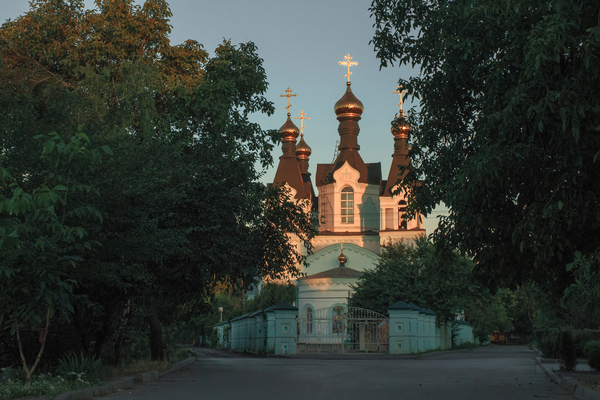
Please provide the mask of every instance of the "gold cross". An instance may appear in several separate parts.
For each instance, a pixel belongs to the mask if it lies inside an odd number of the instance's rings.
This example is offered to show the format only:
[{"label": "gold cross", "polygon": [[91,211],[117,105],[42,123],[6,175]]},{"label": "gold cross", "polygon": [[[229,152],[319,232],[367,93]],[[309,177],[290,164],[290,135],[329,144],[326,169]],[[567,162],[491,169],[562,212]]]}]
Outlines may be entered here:
[{"label": "gold cross", "polygon": [[307,117],[305,113],[304,113],[302,109],[300,113],[299,112],[300,117],[293,117],[296,119],[300,119],[301,121],[301,125],[300,130],[302,136],[303,134],[303,128],[304,128],[303,124],[303,120],[307,119],[308,121],[310,118],[311,117]]},{"label": "gold cross", "polygon": [[350,82],[350,75],[352,75],[352,72],[350,72],[350,66],[357,65],[359,64],[357,62],[353,62],[349,61],[353,58],[348,53],[344,58],[346,61],[343,62],[341,61],[338,62],[339,65],[346,65],[347,67],[347,74],[344,76],[348,78],[348,82]]},{"label": "gold cross", "polygon": [[288,115],[292,104],[290,104],[290,97],[295,97],[298,95],[296,94],[291,94],[292,90],[289,87],[285,90],[286,94],[284,95],[279,95],[282,97],[287,97],[287,100],[288,104],[286,108],[288,111]]},{"label": "gold cross", "polygon": [[397,86],[398,91],[394,91],[391,93],[395,94],[399,94],[400,96],[400,103],[398,103],[398,106],[400,106],[400,111],[403,112],[404,112],[403,107],[403,99],[402,95],[409,92],[408,91],[408,90],[401,91],[400,89],[402,88],[401,86]]}]

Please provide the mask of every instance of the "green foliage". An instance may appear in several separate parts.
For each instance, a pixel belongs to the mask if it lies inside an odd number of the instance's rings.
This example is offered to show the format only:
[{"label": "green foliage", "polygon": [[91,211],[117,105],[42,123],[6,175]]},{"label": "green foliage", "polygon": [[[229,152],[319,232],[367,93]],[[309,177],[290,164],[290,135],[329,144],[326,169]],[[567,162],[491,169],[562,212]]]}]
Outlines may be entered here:
[{"label": "green foliage", "polygon": [[599,339],[594,341],[591,341],[586,344],[584,349],[584,353],[587,360],[588,365],[596,371],[600,370],[600,343]]},{"label": "green foliage", "polygon": [[246,303],[246,312],[251,312],[265,309],[273,305],[279,304],[281,302],[294,303],[296,299],[296,286],[290,283],[286,284],[266,283],[261,288],[259,293],[251,300]]},{"label": "green foliage", "polygon": [[577,363],[575,349],[571,332],[567,329],[561,331],[559,335],[558,350],[558,355],[559,359],[564,367],[568,371],[573,371]]},{"label": "green foliage", "polygon": [[490,334],[497,331],[504,332],[511,332],[514,328],[512,321],[508,314],[506,304],[506,298],[510,298],[511,294],[510,290],[504,289],[499,289],[495,295],[488,295],[484,289],[485,294],[478,299],[474,297],[471,302],[466,305],[465,315],[472,324],[475,337],[482,343],[487,342]]},{"label": "green foliage", "polygon": [[554,334],[549,334],[542,336],[537,340],[538,348],[542,354],[543,357],[552,359],[557,357],[557,336],[554,332]]},{"label": "green foliage", "polygon": [[593,255],[584,256],[581,252],[577,251],[574,256],[574,261],[566,266],[567,270],[572,272],[575,280],[565,291],[561,304],[566,308],[579,315],[584,319],[587,326],[592,327],[600,326],[600,270],[598,267],[600,264],[600,251],[596,251]]},{"label": "green foliage", "polygon": [[423,238],[418,240],[414,246],[403,243],[396,243],[383,249],[382,257],[376,268],[371,271],[366,271],[358,281],[354,292],[350,300],[350,305],[367,308],[385,314],[388,306],[400,300],[414,303],[421,307],[429,308],[436,312],[438,322],[453,320],[457,314],[464,312],[466,320],[472,324],[475,335],[483,342],[487,341],[488,334],[500,329],[509,331],[512,326],[502,301],[502,293],[495,296],[472,280],[472,264],[469,260],[447,250],[437,251],[435,245]]},{"label": "green foliage", "polygon": [[438,320],[445,321],[465,309],[469,292],[471,265],[467,259],[461,258],[451,253],[443,260],[436,256],[434,245],[421,237],[414,246],[401,242],[392,244],[383,249],[381,260],[374,270],[366,271],[356,284],[355,290],[350,300],[350,305],[366,308],[382,313],[387,313],[387,307],[396,302],[401,300],[414,303],[421,307],[430,308],[437,313]]},{"label": "green foliage", "polygon": [[101,359],[94,359],[81,353],[79,359],[75,353],[60,360],[56,373],[68,379],[72,380],[89,381],[93,382],[97,381],[102,374],[103,370],[103,367]]},{"label": "green foliage", "polygon": [[9,367],[0,369],[0,397],[4,400],[20,399],[26,397],[42,397],[53,398],[60,394],[68,391],[86,388],[92,386],[93,382],[82,380],[74,380],[66,379],[62,376],[49,373],[43,373],[33,376],[31,385],[25,385],[25,379],[26,373],[21,369],[14,369]]},{"label": "green foliage", "polygon": [[[259,182],[260,170],[272,161],[271,154],[277,133],[249,121],[252,112],[273,113],[273,104],[264,97],[267,86],[265,70],[254,43],[234,45],[226,41],[216,49],[212,57],[194,40],[175,45],[169,41],[171,12],[165,0],[152,0],[140,5],[131,2],[99,1],[96,9],[86,10],[83,1],[35,0],[27,14],[0,27],[0,137],[2,160],[1,177],[9,176],[26,194],[46,183],[47,171],[64,179],[55,185],[48,185],[48,196],[65,197],[67,187],[72,221],[67,225],[74,244],[88,250],[92,243],[100,243],[93,254],[77,254],[85,263],[86,269],[68,269],[68,274],[60,276],[66,296],[60,296],[81,340],[81,348],[87,351],[92,341],[95,357],[109,346],[118,362],[121,338],[128,330],[143,331],[142,324],[152,321],[149,333],[153,357],[162,357],[163,324],[169,325],[187,303],[207,304],[217,282],[230,281],[248,287],[257,276],[293,276],[299,272],[294,266],[305,259],[290,242],[291,234],[308,241],[313,233],[309,215],[286,197],[283,189],[267,189]],[[90,141],[106,152],[115,154],[93,169],[77,168],[68,179],[39,162],[33,135],[56,130],[65,144],[80,133],[77,126],[89,134]],[[133,321],[127,314],[128,305],[141,308],[148,318]],[[102,194],[91,207],[86,198],[93,187]],[[79,223],[92,210],[98,210],[102,218]],[[16,242],[13,231],[6,231],[2,247]],[[12,197],[12,189],[0,183],[0,195]],[[41,322],[31,313],[27,322],[36,326]],[[89,244],[81,239],[87,232]],[[2,302],[23,297],[8,297]]]},{"label": "green foliage", "polygon": [[210,336],[210,347],[212,348],[216,348],[218,345],[218,333],[217,329],[213,328],[211,333]]},{"label": "green foliage", "polygon": [[567,271],[564,266],[581,258],[591,261],[591,271],[598,271],[598,242],[589,238],[600,237],[600,192],[597,178],[600,174],[600,98],[596,89],[600,86],[600,27],[598,23],[600,3],[593,0],[580,1],[554,0],[542,3],[532,0],[469,0],[460,2],[375,0],[370,9],[375,20],[374,46],[382,66],[395,63],[417,66],[420,73],[399,83],[421,102],[410,119],[413,129],[410,169],[402,185],[409,193],[409,210],[426,214],[442,202],[450,208],[449,215],[440,219],[439,227],[434,234],[435,241],[446,240],[450,246],[472,257],[476,265],[474,270],[481,282],[491,287],[512,287],[532,281],[559,295],[575,281],[573,271]]}]

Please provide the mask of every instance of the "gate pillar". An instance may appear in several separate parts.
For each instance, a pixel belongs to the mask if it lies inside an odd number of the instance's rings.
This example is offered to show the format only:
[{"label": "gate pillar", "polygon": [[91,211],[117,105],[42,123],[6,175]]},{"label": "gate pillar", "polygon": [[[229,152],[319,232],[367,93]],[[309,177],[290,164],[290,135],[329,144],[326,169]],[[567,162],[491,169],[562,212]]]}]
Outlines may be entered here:
[{"label": "gate pillar", "polygon": [[408,328],[413,312],[413,308],[403,301],[398,301],[387,308],[389,316],[389,354],[408,354],[411,352],[410,343],[413,335]]},{"label": "gate pillar", "polygon": [[297,320],[296,318],[297,308],[288,303],[282,302],[277,305],[272,309],[275,316],[275,344],[274,354],[296,354],[297,330]]}]

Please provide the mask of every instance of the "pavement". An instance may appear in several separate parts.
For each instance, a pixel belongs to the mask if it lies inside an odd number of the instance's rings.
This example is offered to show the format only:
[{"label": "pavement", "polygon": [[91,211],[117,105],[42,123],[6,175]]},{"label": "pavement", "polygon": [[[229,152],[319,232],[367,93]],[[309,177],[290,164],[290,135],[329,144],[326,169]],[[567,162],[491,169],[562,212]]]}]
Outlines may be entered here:
[{"label": "pavement", "polygon": [[108,395],[113,400],[206,399],[272,399],[283,398],[287,400],[305,399],[316,400],[351,398],[356,399],[411,399],[415,398],[475,400],[517,400],[539,398],[554,400],[574,399],[573,394],[549,379],[545,371],[534,360],[535,353],[522,346],[495,346],[471,351],[432,353],[426,356],[342,356],[334,357],[321,355],[311,356],[263,357],[241,355],[236,353],[207,349],[198,349],[198,361],[165,376],[159,381],[137,386],[134,390],[127,390]]},{"label": "pavement", "polygon": [[553,370],[558,368],[557,360],[543,360],[524,346],[495,346],[471,350],[436,352],[418,356],[406,355],[342,354],[291,355],[263,357],[207,348],[195,348],[197,355],[175,364],[171,370],[161,373],[153,371],[107,382],[101,386],[60,394],[55,400],[84,400],[102,397],[111,397],[115,400],[204,399],[240,399],[248,400],[271,398],[326,400],[342,398],[363,399],[397,398],[458,399],[514,400],[540,398],[555,400],[573,399],[600,400],[600,393],[591,390],[571,377],[561,377]]}]

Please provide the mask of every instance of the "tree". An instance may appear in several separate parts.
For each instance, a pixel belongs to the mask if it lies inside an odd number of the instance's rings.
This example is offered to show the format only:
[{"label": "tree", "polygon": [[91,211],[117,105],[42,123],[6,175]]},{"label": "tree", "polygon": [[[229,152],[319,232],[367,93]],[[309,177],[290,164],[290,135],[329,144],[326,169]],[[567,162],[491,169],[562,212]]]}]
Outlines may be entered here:
[{"label": "tree", "polygon": [[[265,215],[279,212],[265,210],[264,201],[272,197],[258,180],[260,173],[254,165],[269,165],[277,131],[266,131],[247,119],[252,112],[273,113],[273,105],[264,96],[267,86],[265,71],[253,42],[235,46],[225,40],[211,59],[195,40],[172,46],[169,40],[171,11],[164,0],[147,0],[141,7],[130,0],[99,0],[95,10],[84,11],[84,1],[34,0],[28,14],[4,24],[0,30],[0,116],[2,153],[17,172],[13,175],[20,185],[35,185],[42,178],[31,150],[31,132],[55,129],[66,138],[73,134],[73,127],[82,124],[94,143],[110,146],[116,155],[96,169],[89,182],[103,194],[96,204],[104,220],[88,229],[90,238],[104,245],[85,259],[88,269],[73,276],[79,283],[75,291],[87,300],[75,305],[73,318],[84,350],[92,340],[96,357],[108,340],[114,340],[117,350],[128,304],[146,309],[153,359],[163,358],[162,323],[168,322],[179,305],[197,296],[209,296],[216,280],[242,281],[247,285],[264,273],[281,273],[288,268],[287,260],[303,257],[287,244],[290,236],[265,236],[273,227],[266,224]],[[302,213],[280,218],[277,229],[304,229],[307,224],[285,226],[307,216]],[[278,210],[295,213],[295,207]],[[274,207],[286,206],[275,201]]]},{"label": "tree", "polygon": [[473,266],[471,261],[447,250],[437,249],[435,245],[421,237],[413,246],[402,242],[392,244],[385,247],[380,261],[374,270],[366,271],[358,280],[349,305],[366,308],[382,313],[387,313],[387,307],[398,301],[412,302],[420,307],[432,309],[437,315],[438,324],[450,320],[455,320],[457,316],[463,315],[466,321],[473,324],[474,333],[482,342],[486,340],[489,334],[498,329],[512,330],[512,325],[499,295],[493,296],[487,288],[482,287],[474,281],[471,273]]},{"label": "tree", "polygon": [[[433,239],[444,238],[451,245],[475,260],[478,278],[491,287],[512,286],[534,281],[559,294],[573,282],[573,275],[564,268],[580,254],[592,261],[599,248],[598,242],[589,238],[600,237],[600,136],[598,132],[600,125],[600,3],[589,0],[576,1],[556,0],[542,3],[530,0],[507,1],[422,1],[374,0],[370,9],[375,20],[374,46],[383,67],[397,62],[418,67],[419,75],[399,82],[420,101],[420,109],[412,113],[413,139],[410,170],[403,182],[403,187],[410,192],[410,210],[427,214],[441,201],[449,207],[449,216],[441,218]],[[593,269],[598,271],[598,263],[594,261]]]},{"label": "tree", "polygon": [[350,302],[354,306],[358,306],[376,311],[380,313],[387,313],[387,307],[398,301],[413,302],[420,307],[431,308],[438,316],[438,321],[445,321],[450,318],[454,319],[456,315],[464,310],[467,304],[470,281],[471,263],[466,259],[454,256],[452,261],[447,259],[442,262],[436,257],[434,245],[424,238],[418,239],[414,246],[401,242],[386,246],[383,250],[381,259],[374,270],[365,271],[362,277],[358,280]]},{"label": "tree", "polygon": [[[89,194],[97,195],[98,191],[80,180],[102,159],[100,149],[87,149],[89,142],[85,133],[79,133],[66,144],[55,132],[48,137],[40,135],[45,141],[40,162],[45,169],[42,175],[42,184],[31,192],[26,192],[11,179],[10,170],[3,167],[2,162],[4,157],[0,158],[0,188],[7,190],[13,189],[11,198],[0,195],[0,273],[0,326],[10,330],[11,335],[16,335],[20,357],[26,376],[26,385],[31,385],[31,376],[39,364],[45,347],[51,318],[57,310],[65,314],[73,310],[73,285],[77,283],[71,277],[70,270],[78,266],[84,253],[90,250],[95,243],[85,239],[87,233],[84,227],[89,220],[101,220],[100,214],[94,206],[78,203],[74,208],[70,199],[79,197],[89,200]],[[21,331],[25,328],[40,332],[41,347],[33,364],[29,366],[23,350]],[[111,149],[104,147],[109,154]]]}]

